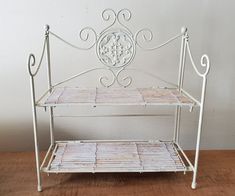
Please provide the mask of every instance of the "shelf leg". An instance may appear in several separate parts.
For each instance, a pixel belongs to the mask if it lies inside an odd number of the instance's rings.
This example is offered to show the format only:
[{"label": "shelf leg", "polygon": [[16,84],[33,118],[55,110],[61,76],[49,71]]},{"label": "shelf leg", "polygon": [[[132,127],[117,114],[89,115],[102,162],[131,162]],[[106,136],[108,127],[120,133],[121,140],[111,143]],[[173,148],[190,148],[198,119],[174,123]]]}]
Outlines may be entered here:
[{"label": "shelf leg", "polygon": [[53,107],[50,107],[49,110],[50,126],[50,139],[51,145],[54,145],[54,124],[53,111]]},{"label": "shelf leg", "polygon": [[[48,65],[47,67],[48,83],[48,87],[50,90],[51,93],[52,84],[51,77],[51,69],[50,52],[49,35],[49,29],[50,29],[49,25],[46,25],[45,28],[46,47],[47,55],[47,61]],[[50,107],[49,110],[50,126],[50,139],[51,145],[54,145],[54,122],[53,111],[53,107]]]},{"label": "shelf leg", "polygon": [[175,117],[175,121],[174,132],[173,141],[179,143],[179,137],[180,123],[181,112],[181,108],[180,106],[176,106]]},{"label": "shelf leg", "polygon": [[37,117],[35,101],[35,96],[34,83],[34,79],[35,78],[31,77],[31,87],[32,103],[32,107],[33,123],[34,140],[35,148],[35,155],[36,163],[37,179],[38,182],[37,189],[39,192],[42,191],[41,179],[40,168],[39,150],[38,136],[37,129]]},{"label": "shelf leg", "polygon": [[194,167],[195,169],[193,175],[192,188],[192,189],[196,189],[196,184],[197,186],[196,180],[197,176],[198,164],[199,157],[200,143],[201,136],[202,124],[203,111],[203,107],[200,107],[199,119],[198,130],[197,138],[196,149],[195,158]]},{"label": "shelf leg", "polygon": [[[184,75],[185,68],[186,52],[186,42],[187,32],[187,28],[183,27],[182,26],[181,32],[184,33],[184,37],[183,35],[181,41],[180,60],[179,65],[178,82],[178,89],[181,93],[181,88],[183,87]],[[175,123],[174,132],[173,141],[179,143],[179,138],[180,124],[181,112],[181,108],[180,106],[176,106],[175,117]]]},{"label": "shelf leg", "polygon": [[192,184],[192,186],[191,184],[192,189],[196,189],[197,184],[196,182],[198,166],[199,155],[200,147],[201,134],[202,128],[203,111],[204,107],[205,95],[206,79],[205,75],[203,79],[202,89],[201,102],[199,114],[198,131],[197,135],[196,150],[195,156],[194,169]]}]

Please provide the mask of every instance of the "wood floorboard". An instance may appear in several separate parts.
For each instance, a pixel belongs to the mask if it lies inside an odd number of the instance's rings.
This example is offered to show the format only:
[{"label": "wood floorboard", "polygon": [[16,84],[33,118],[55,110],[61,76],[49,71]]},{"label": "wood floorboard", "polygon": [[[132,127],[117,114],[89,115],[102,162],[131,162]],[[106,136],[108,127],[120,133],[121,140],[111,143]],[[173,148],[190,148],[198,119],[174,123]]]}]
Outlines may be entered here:
[{"label": "wood floorboard", "polygon": [[[164,195],[183,195],[192,196],[196,195],[201,196],[212,196],[235,195],[235,150],[219,151],[212,150],[214,151],[201,151],[200,156],[198,182],[198,188],[192,191],[191,187],[192,173],[188,173],[185,175],[181,173],[111,173],[107,174],[103,173],[91,174],[52,174],[48,176],[44,173],[42,174],[43,188],[43,192],[40,193],[36,191],[36,179],[34,155],[32,152],[14,153],[0,153],[0,196],[10,196],[14,195],[21,196],[32,196],[36,195],[45,196],[67,195],[69,196],[86,195],[97,196],[110,195],[114,196],[118,195],[127,196],[135,195],[139,196]],[[187,153],[192,160],[193,158],[193,151],[187,151]],[[40,155],[43,156],[44,152]]]}]

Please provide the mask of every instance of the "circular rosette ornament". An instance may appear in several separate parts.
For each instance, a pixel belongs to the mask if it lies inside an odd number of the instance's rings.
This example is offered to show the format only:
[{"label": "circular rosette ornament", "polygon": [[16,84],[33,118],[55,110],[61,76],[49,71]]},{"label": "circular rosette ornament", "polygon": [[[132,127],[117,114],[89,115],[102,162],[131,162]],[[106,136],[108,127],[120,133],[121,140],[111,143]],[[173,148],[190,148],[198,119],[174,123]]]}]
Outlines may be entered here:
[{"label": "circular rosette ornament", "polygon": [[123,67],[129,64],[133,59],[135,55],[135,43],[132,37],[125,31],[121,29],[116,29],[118,30],[110,30],[105,32],[99,37],[97,45],[97,53],[98,57],[103,64],[110,67]]}]

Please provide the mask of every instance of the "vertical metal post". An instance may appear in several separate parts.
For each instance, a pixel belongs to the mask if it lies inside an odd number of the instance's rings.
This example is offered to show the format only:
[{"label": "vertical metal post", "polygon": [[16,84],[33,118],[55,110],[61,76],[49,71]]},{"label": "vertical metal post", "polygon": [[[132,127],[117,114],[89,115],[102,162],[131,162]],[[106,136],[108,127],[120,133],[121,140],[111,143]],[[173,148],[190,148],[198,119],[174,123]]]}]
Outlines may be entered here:
[{"label": "vertical metal post", "polygon": [[[50,52],[49,35],[49,29],[50,29],[49,25],[46,25],[45,28],[46,47],[47,55],[47,62],[48,66],[47,67],[48,83],[48,90],[49,88],[51,93],[52,82],[51,81],[51,69],[50,56]],[[54,145],[54,124],[53,111],[53,107],[49,107],[49,111],[50,127],[50,139],[51,145]]]},{"label": "vertical metal post", "polygon": [[192,186],[191,184],[192,189],[196,189],[197,184],[196,182],[198,166],[199,154],[200,147],[200,143],[202,127],[203,112],[204,108],[205,95],[206,81],[207,83],[206,75],[204,75],[203,78],[202,89],[201,102],[199,114],[198,131],[197,135],[196,150],[194,166],[194,171],[193,175]]},{"label": "vertical metal post", "polygon": [[[188,28],[183,27],[182,27],[181,31],[184,35],[182,37],[181,44],[180,61],[179,66],[178,83],[178,89],[180,92],[183,85],[184,71],[185,66],[186,48],[187,29]],[[180,122],[181,112],[181,108],[180,106],[176,106],[175,115],[175,121],[174,132],[173,141],[178,143],[179,141],[179,136]]]},{"label": "vertical metal post", "polygon": [[34,139],[35,147],[35,156],[36,162],[37,178],[38,184],[37,189],[38,191],[42,191],[41,180],[40,170],[40,166],[39,149],[38,139],[37,126],[37,121],[36,104],[34,84],[34,79],[32,75],[30,78],[31,89],[32,105],[33,122]]}]

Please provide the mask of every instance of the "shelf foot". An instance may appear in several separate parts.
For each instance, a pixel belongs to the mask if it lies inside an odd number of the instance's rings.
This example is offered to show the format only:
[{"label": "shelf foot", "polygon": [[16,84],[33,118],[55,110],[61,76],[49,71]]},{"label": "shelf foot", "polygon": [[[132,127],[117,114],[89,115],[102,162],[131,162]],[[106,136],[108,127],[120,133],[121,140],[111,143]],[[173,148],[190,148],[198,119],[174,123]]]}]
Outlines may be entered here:
[{"label": "shelf foot", "polygon": [[39,184],[37,188],[38,192],[42,192],[42,186],[40,185]]},{"label": "shelf foot", "polygon": [[196,189],[197,185],[197,183],[196,182],[192,182],[191,188],[194,189]]}]

